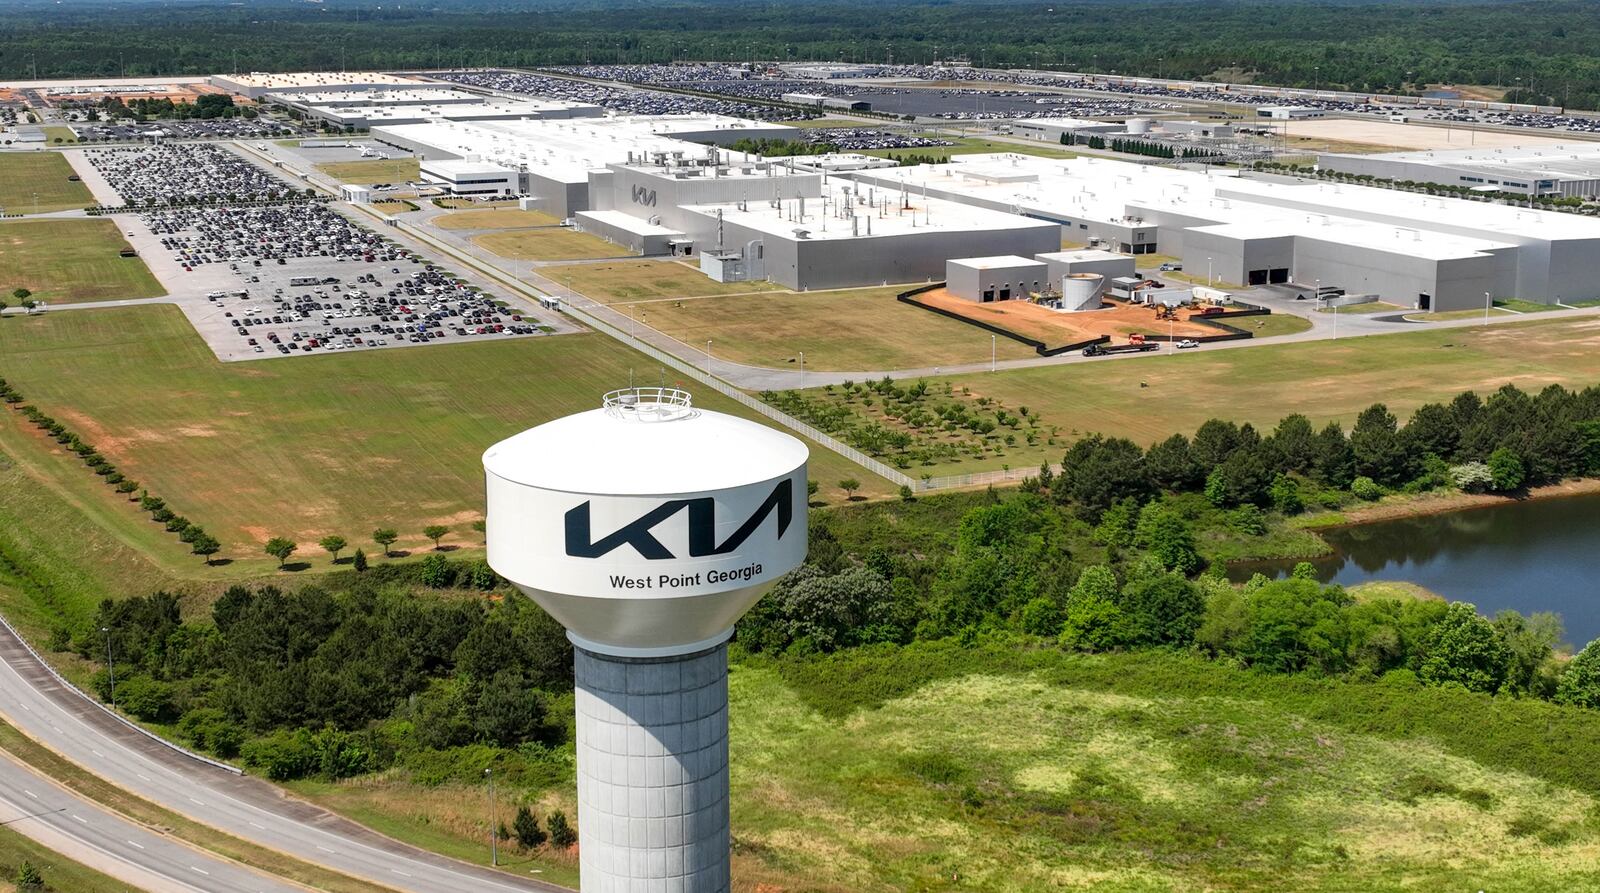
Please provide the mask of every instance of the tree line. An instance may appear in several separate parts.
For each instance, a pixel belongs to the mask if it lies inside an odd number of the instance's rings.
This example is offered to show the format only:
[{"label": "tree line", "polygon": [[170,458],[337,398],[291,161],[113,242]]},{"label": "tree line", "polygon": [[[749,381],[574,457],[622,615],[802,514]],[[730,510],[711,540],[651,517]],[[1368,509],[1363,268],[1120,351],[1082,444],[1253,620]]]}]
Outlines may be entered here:
[{"label": "tree line", "polygon": [[[1308,563],[1281,581],[1258,576],[1237,587],[1205,559],[1201,535],[1263,536],[1271,525],[1312,505],[1334,507],[1391,493],[1447,489],[1512,491],[1573,476],[1600,476],[1600,387],[1574,392],[1553,385],[1532,396],[1508,385],[1483,399],[1472,393],[1420,407],[1403,427],[1381,403],[1362,412],[1348,435],[1334,422],[1317,430],[1303,415],[1289,415],[1268,433],[1221,420],[1208,420],[1192,436],[1176,435],[1146,450],[1126,439],[1089,435],[1068,449],[1059,474],[1045,467],[1014,494],[929,500],[926,510],[901,507],[893,524],[814,518],[808,564],[785,578],[740,624],[738,642],[751,652],[804,655],[877,644],[949,639],[976,641],[990,630],[1035,637],[1066,649],[1096,652],[1153,648],[1184,649],[1259,670],[1353,676],[1406,684],[1456,685],[1475,691],[1538,697],[1600,708],[1600,641],[1591,643],[1569,662],[1558,658],[1562,627],[1555,614],[1481,616],[1471,605],[1428,599],[1355,599],[1341,587],[1320,584]],[[950,505],[965,507],[958,517],[942,514]],[[920,524],[907,518],[928,512]]]}]

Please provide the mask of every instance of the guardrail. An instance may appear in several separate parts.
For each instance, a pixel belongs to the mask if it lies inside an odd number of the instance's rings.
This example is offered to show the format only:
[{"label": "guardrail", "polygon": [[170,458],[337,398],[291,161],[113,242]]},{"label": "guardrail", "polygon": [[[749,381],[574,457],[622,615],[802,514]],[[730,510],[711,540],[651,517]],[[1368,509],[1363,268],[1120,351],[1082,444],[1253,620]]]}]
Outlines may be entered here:
[{"label": "guardrail", "polygon": [[16,639],[35,661],[59,684],[71,691],[106,715],[130,729],[171,750],[189,758],[236,775],[244,775],[243,769],[192,751],[145,728],[110,709],[57,672],[4,617],[0,614],[0,623],[10,635]]}]

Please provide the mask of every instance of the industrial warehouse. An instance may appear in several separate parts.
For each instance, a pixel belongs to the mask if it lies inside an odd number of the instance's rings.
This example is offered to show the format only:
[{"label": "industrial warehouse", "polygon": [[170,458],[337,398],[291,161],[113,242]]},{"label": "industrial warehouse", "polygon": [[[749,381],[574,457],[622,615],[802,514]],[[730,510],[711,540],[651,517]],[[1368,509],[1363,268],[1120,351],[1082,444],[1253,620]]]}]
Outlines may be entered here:
[{"label": "industrial warehouse", "polygon": [[858,182],[1055,222],[1063,227],[1063,238],[1127,254],[1179,256],[1188,269],[1218,283],[1338,287],[1353,295],[1372,295],[1404,307],[1440,311],[1483,307],[1487,296],[1551,304],[1600,298],[1600,280],[1593,274],[1600,255],[1600,222],[1579,216],[1367,187],[1255,177],[1222,170],[1189,171],[1093,158],[1054,160],[1004,154],[957,157],[948,163],[851,174]]},{"label": "industrial warehouse", "polygon": [[1317,156],[1318,169],[1390,180],[1424,182],[1459,186],[1478,192],[1501,192],[1532,196],[1600,197],[1600,142],[1549,144],[1517,148],[1474,148],[1357,155],[1332,153]]}]

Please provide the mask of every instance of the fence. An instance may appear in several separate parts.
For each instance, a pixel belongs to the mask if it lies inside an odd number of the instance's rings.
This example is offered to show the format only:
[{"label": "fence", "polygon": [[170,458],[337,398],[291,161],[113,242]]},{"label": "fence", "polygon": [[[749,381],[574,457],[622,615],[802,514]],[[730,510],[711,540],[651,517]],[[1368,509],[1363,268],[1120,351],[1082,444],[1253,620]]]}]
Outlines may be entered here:
[{"label": "fence", "polygon": [[192,751],[154,733],[106,707],[57,672],[4,617],[0,615],[0,624],[56,682],[105,714],[128,728],[161,745],[191,759],[237,775],[244,775],[242,769]]}]

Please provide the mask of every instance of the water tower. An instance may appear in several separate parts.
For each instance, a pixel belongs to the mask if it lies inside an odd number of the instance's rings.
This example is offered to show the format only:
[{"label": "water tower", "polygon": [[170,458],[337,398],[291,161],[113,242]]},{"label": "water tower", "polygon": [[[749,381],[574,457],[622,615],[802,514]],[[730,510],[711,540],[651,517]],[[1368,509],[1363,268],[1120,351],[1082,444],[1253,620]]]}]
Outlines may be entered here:
[{"label": "water tower", "polygon": [[502,441],[485,452],[488,562],[565,626],[575,649],[578,810],[581,889],[589,893],[725,893],[729,888],[729,807],[726,643],[736,622],[778,578],[804,561],[807,548],[807,447],[795,438],[755,422],[694,408],[687,392],[663,388],[632,388],[604,395],[603,407],[546,423]]}]

